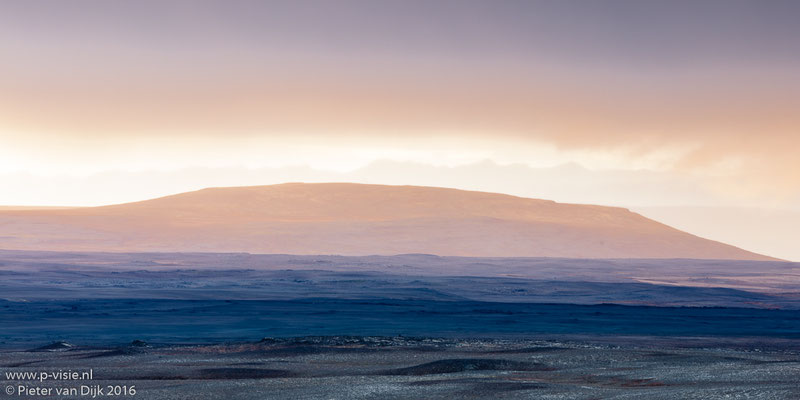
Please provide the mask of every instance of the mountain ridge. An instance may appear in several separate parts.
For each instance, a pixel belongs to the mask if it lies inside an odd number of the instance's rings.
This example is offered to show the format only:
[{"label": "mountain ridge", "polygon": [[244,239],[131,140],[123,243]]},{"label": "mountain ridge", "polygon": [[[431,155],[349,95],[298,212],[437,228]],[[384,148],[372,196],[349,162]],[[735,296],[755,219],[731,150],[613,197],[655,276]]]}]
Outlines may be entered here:
[{"label": "mountain ridge", "polygon": [[0,248],[38,250],[139,251],[189,251],[357,255],[419,253],[459,256],[510,256],[602,258],[706,258],[768,260],[772,258],[692,235],[620,207],[560,203],[550,200],[534,199],[502,194],[435,187],[378,185],[347,183],[286,183],[277,185],[208,188],[136,202],[94,207],[35,210],[0,210]]}]

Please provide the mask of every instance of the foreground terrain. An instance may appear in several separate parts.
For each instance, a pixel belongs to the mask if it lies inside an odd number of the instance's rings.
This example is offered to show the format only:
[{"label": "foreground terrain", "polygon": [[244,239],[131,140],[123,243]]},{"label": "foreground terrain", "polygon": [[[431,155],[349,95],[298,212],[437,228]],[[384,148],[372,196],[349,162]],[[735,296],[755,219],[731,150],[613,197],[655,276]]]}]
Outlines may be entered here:
[{"label": "foreground terrain", "polygon": [[139,339],[164,343],[210,343],[254,340],[266,336],[352,335],[526,338],[530,334],[575,334],[800,338],[800,294],[797,263],[776,262],[693,260],[608,260],[438,257],[423,255],[368,257],[155,253],[64,253],[0,251],[0,347],[28,348],[63,339],[81,345],[117,345]]},{"label": "foreground terrain", "polygon": [[[158,399],[476,399],[494,398],[515,399],[721,399],[791,399],[800,397],[800,349],[795,342],[779,340],[756,341],[634,337],[623,338],[511,340],[447,339],[392,337],[302,337],[282,339],[267,338],[255,343],[181,346],[160,346],[137,342],[124,346],[107,348],[73,347],[61,342],[42,349],[0,352],[0,368],[4,372],[92,371],[92,380],[44,381],[12,379],[0,374],[0,386],[35,388],[74,388],[96,385],[106,388],[134,387],[136,394],[127,398]],[[55,396],[59,398],[86,398],[78,396]]]},{"label": "foreground terrain", "polygon": [[[419,255],[352,257],[190,253],[87,253],[0,251],[0,388],[10,393],[6,398],[42,398],[18,391],[106,386],[113,390],[136,389],[125,398],[160,399],[403,399],[407,398],[678,399],[792,399],[800,397],[800,269],[796,263],[706,260],[594,260],[543,258],[472,258]],[[92,381],[26,378],[5,373],[83,371],[92,370]],[[91,398],[78,395],[49,395],[53,398]]]}]

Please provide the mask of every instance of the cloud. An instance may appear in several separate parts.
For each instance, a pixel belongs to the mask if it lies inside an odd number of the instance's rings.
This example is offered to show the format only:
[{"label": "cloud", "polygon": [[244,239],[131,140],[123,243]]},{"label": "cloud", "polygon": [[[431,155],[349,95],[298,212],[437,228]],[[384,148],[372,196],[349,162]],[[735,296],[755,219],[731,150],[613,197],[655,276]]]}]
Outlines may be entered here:
[{"label": "cloud", "polygon": [[[9,55],[0,76],[0,171],[15,168],[35,172],[125,168],[115,163],[122,159],[140,169],[228,166],[249,158],[255,144],[270,143],[265,159],[293,154],[305,165],[322,153],[347,152],[347,148],[371,148],[377,155],[356,157],[361,164],[400,151],[433,152],[429,143],[460,136],[463,143],[453,143],[451,153],[480,154],[497,162],[539,166],[537,147],[550,146],[563,155],[558,161],[575,161],[593,168],[652,168],[706,181],[709,191],[785,203],[800,196],[800,115],[796,111],[800,89],[797,5],[790,2],[672,2],[661,4],[614,1],[578,6],[570,2],[387,2],[366,7],[360,2],[332,5],[321,2],[257,3],[200,2],[163,4],[155,2],[114,3],[86,1],[83,7],[52,2],[34,6],[23,3],[6,4],[0,15],[0,52]],[[510,146],[529,150],[529,154],[503,155]],[[313,150],[285,144],[300,138]],[[605,154],[606,164],[597,163],[597,154]]]}]

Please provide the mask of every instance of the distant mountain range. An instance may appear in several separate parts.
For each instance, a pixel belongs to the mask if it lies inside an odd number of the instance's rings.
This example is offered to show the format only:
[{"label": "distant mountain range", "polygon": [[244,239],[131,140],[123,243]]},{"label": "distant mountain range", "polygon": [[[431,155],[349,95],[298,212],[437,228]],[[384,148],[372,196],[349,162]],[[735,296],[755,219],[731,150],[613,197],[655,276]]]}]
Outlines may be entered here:
[{"label": "distant mountain range", "polygon": [[430,187],[328,183],[318,184],[289,183],[266,186],[211,188],[144,201],[109,206],[63,209],[0,209],[0,249],[146,252],[231,252],[354,255],[420,253],[461,256],[516,256],[594,258],[673,258],[775,260],[769,257],[683,232],[622,208],[561,203],[499,194]]}]

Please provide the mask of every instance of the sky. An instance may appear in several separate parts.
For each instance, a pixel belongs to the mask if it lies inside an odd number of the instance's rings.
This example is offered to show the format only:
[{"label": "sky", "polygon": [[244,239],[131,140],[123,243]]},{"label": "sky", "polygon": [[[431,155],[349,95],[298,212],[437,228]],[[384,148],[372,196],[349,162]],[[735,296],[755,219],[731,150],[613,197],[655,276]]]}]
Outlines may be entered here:
[{"label": "sky", "polygon": [[[662,210],[701,207],[795,213],[800,211],[800,23],[800,3],[793,1],[654,1],[650,0],[546,1],[385,1],[36,1],[0,1],[0,205],[94,205],[132,201],[211,186],[330,180],[401,184],[422,184],[494,191],[566,202],[603,204]],[[742,229],[770,231],[776,218],[748,219]],[[786,250],[800,235],[796,233],[775,238]],[[714,231],[715,219],[696,229]]]}]

